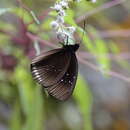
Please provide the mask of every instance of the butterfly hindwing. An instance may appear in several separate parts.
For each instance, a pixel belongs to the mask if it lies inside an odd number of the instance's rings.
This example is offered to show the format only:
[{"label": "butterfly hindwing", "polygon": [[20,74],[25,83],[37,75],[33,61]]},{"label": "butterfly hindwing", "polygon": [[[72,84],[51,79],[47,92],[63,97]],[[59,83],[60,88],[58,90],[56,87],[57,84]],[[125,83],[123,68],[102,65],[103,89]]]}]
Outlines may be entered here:
[{"label": "butterfly hindwing", "polygon": [[75,86],[77,78],[78,69],[78,65],[77,60],[75,53],[71,53],[71,58],[69,66],[66,72],[62,78],[55,84],[47,88],[46,88],[49,94],[59,100],[64,100],[68,99],[71,95]]},{"label": "butterfly hindwing", "polygon": [[44,53],[46,54],[41,54],[35,58],[32,62],[31,67],[31,71],[34,78],[38,83],[45,87],[51,86],[52,85],[58,82],[65,73],[67,69],[70,62],[71,54],[69,53],[64,53],[64,49],[62,48],[58,49],[55,49],[51,51]]}]

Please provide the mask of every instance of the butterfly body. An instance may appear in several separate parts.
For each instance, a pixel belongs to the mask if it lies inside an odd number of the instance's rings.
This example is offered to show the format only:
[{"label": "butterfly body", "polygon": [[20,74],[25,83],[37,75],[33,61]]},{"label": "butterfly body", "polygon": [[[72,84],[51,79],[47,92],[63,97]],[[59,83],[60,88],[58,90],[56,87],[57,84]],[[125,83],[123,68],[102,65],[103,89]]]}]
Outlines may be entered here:
[{"label": "butterfly body", "polygon": [[63,48],[67,51],[71,53],[76,52],[78,50],[79,46],[79,44],[74,44],[76,45],[64,45]]},{"label": "butterfly body", "polygon": [[75,53],[79,47],[79,44],[74,44],[76,45],[65,45],[61,48],[52,50],[45,53],[42,53],[38,56],[33,59],[31,65],[31,71],[34,79],[41,85],[45,88],[50,95],[59,100],[67,100],[71,95],[75,86],[77,78],[78,70],[78,66],[77,59]]}]

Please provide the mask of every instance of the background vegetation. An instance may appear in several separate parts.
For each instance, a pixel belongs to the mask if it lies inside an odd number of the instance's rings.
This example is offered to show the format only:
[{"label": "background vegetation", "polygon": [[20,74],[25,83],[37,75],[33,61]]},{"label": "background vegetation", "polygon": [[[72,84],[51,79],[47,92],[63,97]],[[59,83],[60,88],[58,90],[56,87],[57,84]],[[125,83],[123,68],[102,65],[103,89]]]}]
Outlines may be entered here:
[{"label": "background vegetation", "polygon": [[[50,1],[44,0],[23,0],[22,3],[18,0],[11,1],[9,0],[0,0],[0,130],[58,130],[130,130],[130,116],[129,109],[130,105],[129,101],[130,97],[129,91],[130,85],[129,86],[130,78],[130,66],[129,62],[130,56],[129,49],[130,37],[130,0],[97,0],[96,4],[89,1],[83,0],[79,3],[74,2],[70,2],[70,7],[67,11],[67,15],[65,18],[66,24],[72,25],[77,28],[75,35],[77,42],[83,41],[80,44],[80,49],[77,53],[79,64],[79,74],[77,83],[72,97],[67,102],[61,102],[49,97],[41,87],[33,81],[30,71],[30,64],[31,60],[35,55],[34,45],[39,42],[41,50],[46,51],[60,46],[56,37],[50,26],[50,22],[55,19],[56,13],[49,8],[54,5],[55,1],[49,0]],[[35,17],[30,11],[34,12],[40,22],[38,25]],[[84,36],[83,33],[83,26],[84,20],[86,24]]]}]

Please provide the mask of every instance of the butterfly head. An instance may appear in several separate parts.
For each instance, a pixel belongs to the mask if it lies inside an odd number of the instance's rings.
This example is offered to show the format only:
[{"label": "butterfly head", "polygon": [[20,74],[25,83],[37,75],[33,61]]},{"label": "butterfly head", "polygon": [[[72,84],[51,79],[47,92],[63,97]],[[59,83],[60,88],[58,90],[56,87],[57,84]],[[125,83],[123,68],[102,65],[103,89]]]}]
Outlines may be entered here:
[{"label": "butterfly head", "polygon": [[67,50],[72,52],[76,52],[78,50],[79,46],[79,44],[75,44],[73,45],[64,45],[63,47]]}]

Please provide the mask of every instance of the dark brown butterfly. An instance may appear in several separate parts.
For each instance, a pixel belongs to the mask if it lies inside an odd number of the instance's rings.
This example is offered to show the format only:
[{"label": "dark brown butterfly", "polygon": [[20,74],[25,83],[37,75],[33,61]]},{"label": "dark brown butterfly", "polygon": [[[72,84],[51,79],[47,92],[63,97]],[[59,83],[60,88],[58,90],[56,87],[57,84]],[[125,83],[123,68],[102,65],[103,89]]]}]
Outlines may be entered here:
[{"label": "dark brown butterfly", "polygon": [[77,78],[78,70],[78,66],[77,59],[75,53],[79,47],[79,44],[74,44],[76,45],[63,45],[63,47],[61,48],[52,50],[45,53],[42,53],[38,56],[32,60],[31,67],[31,71],[34,79],[41,85],[46,89],[49,94],[50,95],[59,100],[67,100],[71,95],[75,86]]}]

